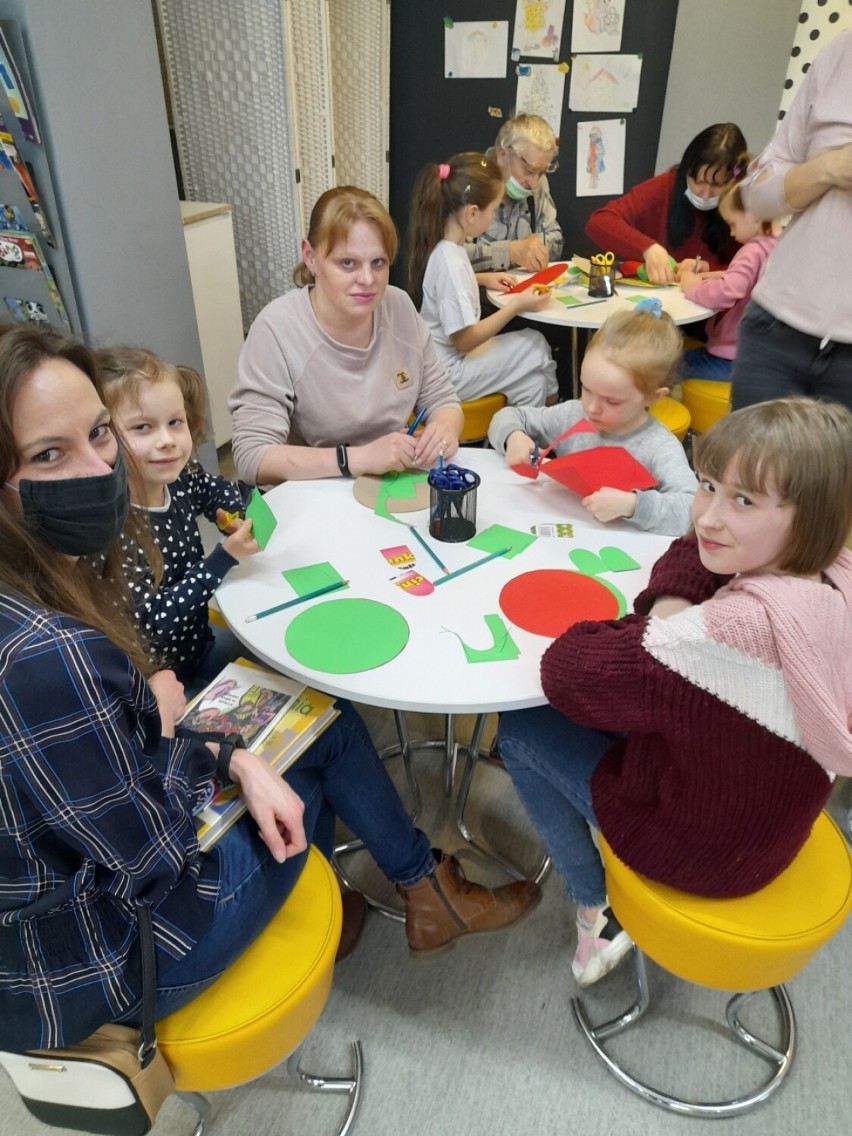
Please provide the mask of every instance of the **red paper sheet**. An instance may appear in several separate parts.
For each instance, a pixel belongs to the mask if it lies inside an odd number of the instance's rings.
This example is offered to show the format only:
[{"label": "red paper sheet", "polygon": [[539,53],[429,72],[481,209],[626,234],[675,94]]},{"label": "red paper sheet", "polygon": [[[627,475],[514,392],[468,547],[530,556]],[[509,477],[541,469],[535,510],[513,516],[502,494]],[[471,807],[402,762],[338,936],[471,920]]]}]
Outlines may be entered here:
[{"label": "red paper sheet", "polygon": [[579,495],[584,497],[605,486],[628,491],[652,488],[659,484],[649,471],[624,448],[599,446],[582,452],[562,456],[541,464],[541,471]]},{"label": "red paper sheet", "polygon": [[503,588],[499,597],[499,605],[506,618],[518,627],[531,633],[555,639],[576,622],[587,620],[605,620],[618,618],[619,612],[619,600],[601,581],[583,574],[563,569],[542,569],[525,573],[509,581]]},{"label": "red paper sheet", "polygon": [[566,271],[568,267],[567,263],[559,263],[550,265],[546,268],[519,283],[508,290],[506,294],[513,294],[521,292],[536,284],[546,285],[550,283]]}]

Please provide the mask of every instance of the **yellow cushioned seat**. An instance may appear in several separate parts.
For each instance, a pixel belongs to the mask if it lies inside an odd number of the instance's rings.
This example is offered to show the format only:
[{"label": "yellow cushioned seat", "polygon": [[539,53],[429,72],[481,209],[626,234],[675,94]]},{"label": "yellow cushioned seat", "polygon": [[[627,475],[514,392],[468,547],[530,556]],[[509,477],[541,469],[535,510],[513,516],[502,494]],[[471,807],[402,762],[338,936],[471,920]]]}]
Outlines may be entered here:
[{"label": "yellow cushioned seat", "polygon": [[648,880],[627,868],[601,839],[610,902],[617,917],[637,945],[659,965],[686,981],[723,990],[759,990],[791,980],[807,963],[813,954],[840,929],[852,907],[852,866],[845,837],[827,814],[821,813],[810,836],[791,865],[766,887],[751,895],[730,899],[713,899],[687,894]]},{"label": "yellow cushioned seat", "polygon": [[155,1024],[159,1045],[173,1073],[178,1091],[199,1092],[232,1087],[262,1074],[293,1052],[303,1041],[319,1017],[329,994],[342,921],[340,890],[329,864],[320,853],[311,847],[301,874],[286,902],[259,937],[215,983],[188,1004]]},{"label": "yellow cushioned seat", "polygon": [[[648,880],[625,866],[601,837],[609,901],[616,916],[633,941],[637,999],[632,1007],[613,1020],[592,1026],[581,999],[571,1001],[575,1021],[606,1067],[622,1084],[651,1103],[681,1114],[718,1118],[741,1114],[764,1102],[780,1086],[790,1069],[796,1045],[795,1016],[785,985],[841,927],[852,909],[852,855],[843,834],[827,813],[822,813],[792,864],[766,887],[751,895],[730,899],[712,899],[687,894]],[[644,954],[681,979],[714,989],[736,992],[726,1007],[727,1027],[736,1042],[776,1068],[771,1078],[753,1090],[724,1101],[694,1101],[671,1095],[638,1079],[604,1048],[605,1042],[634,1025],[651,1004]],[[777,1044],[755,1037],[740,1019],[741,1010],[756,993],[768,990],[776,1003],[781,1041]],[[689,1061],[700,1061],[690,1049]]]},{"label": "yellow cushioned seat", "polygon": [[693,378],[687,378],[682,381],[681,386],[683,404],[687,407],[691,416],[692,429],[697,433],[703,433],[716,421],[731,411],[731,383]]},{"label": "yellow cushioned seat", "polygon": [[690,413],[685,404],[668,397],[664,397],[650,406],[649,412],[672,432],[680,441],[684,440],[690,427]]},{"label": "yellow cushioned seat", "polygon": [[479,441],[486,439],[491,418],[508,403],[504,394],[495,393],[474,400],[462,401],[461,406],[464,416],[464,424],[460,439],[461,443]]}]

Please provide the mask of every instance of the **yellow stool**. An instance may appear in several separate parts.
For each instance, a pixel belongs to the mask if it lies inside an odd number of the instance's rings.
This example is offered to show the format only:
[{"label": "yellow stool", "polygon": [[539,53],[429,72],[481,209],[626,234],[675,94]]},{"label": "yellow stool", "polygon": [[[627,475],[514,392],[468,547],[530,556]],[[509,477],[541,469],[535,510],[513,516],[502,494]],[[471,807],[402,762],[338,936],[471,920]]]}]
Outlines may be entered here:
[{"label": "yellow stool", "polygon": [[[613,911],[635,943],[636,1003],[620,1017],[593,1027],[579,998],[571,1002],[575,1021],[604,1064],[620,1082],[651,1103],[682,1114],[709,1117],[726,1117],[747,1111],[763,1101],[778,1088],[790,1070],[796,1039],[795,1015],[784,986],[841,927],[852,908],[852,854],[840,830],[827,813],[822,813],[793,863],[768,886],[751,895],[734,899],[709,899],[680,892],[646,879],[624,866],[601,837],[609,900]],[[677,1098],[638,1080],[605,1051],[602,1043],[633,1024],[650,1004],[644,954],[683,980],[716,989],[741,992],[730,999],[726,1009],[727,1024],[735,1040],[776,1067],[772,1077],[753,1092],[722,1102],[699,1102]],[[781,1049],[751,1035],[738,1018],[742,1008],[758,991],[770,989],[781,1017]]]},{"label": "yellow stool", "polygon": [[461,406],[464,416],[464,424],[460,438],[460,442],[465,443],[482,441],[486,438],[491,420],[496,413],[506,406],[507,400],[504,394],[494,393],[471,401],[462,401]]},{"label": "yellow stool", "polygon": [[693,378],[687,378],[681,382],[682,399],[690,414],[692,430],[699,434],[704,432],[716,421],[731,411],[731,383]]},{"label": "yellow stool", "polygon": [[302,872],[289,898],[259,937],[215,983],[187,1005],[156,1024],[158,1043],[172,1071],[177,1091],[198,1113],[199,1125],[194,1136],[200,1136],[210,1108],[202,1092],[233,1087],[257,1077],[288,1057],[287,1072],[301,1085],[315,1089],[349,1093],[349,1107],[338,1136],[350,1131],[360,1103],[362,1064],[361,1042],[353,1043],[353,1075],[351,1079],[326,1079],[305,1073],[298,1065],[298,1050],[322,1012],[330,990],[342,919],[340,891],[330,866],[319,852],[311,848]]},{"label": "yellow stool", "polygon": [[650,406],[649,413],[665,426],[682,442],[685,438],[690,427],[690,413],[686,405],[668,397],[664,397]]}]

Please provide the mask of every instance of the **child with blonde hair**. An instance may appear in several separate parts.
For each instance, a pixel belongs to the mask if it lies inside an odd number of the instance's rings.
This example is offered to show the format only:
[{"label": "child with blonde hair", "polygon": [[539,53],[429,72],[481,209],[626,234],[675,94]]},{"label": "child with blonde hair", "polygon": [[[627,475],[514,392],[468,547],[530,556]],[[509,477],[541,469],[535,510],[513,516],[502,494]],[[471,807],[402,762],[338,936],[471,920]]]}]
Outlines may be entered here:
[{"label": "child with blonde hair", "polygon": [[[736,351],[738,325],[751,298],[752,290],[762,274],[769,256],[778,241],[779,220],[761,220],[747,210],[743,201],[739,181],[734,181],[720,194],[718,212],[730,228],[730,234],[741,246],[726,269],[711,272],[700,270],[704,262],[686,261],[681,265],[678,280],[684,295],[693,302],[716,310],[716,314],[706,324],[707,345],[683,352],[682,376],[722,381],[729,380]],[[745,155],[733,172],[741,178],[745,175],[748,159]]]},{"label": "child with blonde hair", "polygon": [[[259,550],[251,532],[251,520],[240,519],[243,503],[239,488],[224,478],[206,473],[193,458],[207,431],[202,377],[190,367],[172,365],[145,348],[115,347],[96,352],[105,402],[111,412],[114,426],[128,453],[131,502],[134,509],[147,514],[156,546],[162,558],[162,567],[152,564],[136,541],[125,537],[122,546],[125,572],[134,600],[137,622],[158,665],[173,669],[181,681],[199,688],[240,652],[240,645],[230,632],[209,627],[208,602],[230,568]],[[206,556],[196,521],[201,514],[222,527],[226,538]]]},{"label": "child with blonde hair", "polygon": [[601,523],[623,519],[638,528],[673,536],[683,535],[689,525],[689,510],[697,486],[681,443],[665,426],[649,414],[649,407],[667,394],[675,375],[682,347],[680,332],[656,300],[644,300],[642,310],[626,309],[610,316],[592,338],[584,356],[581,372],[582,397],[546,408],[506,407],[495,415],[489,429],[489,440],[496,451],[505,453],[508,466],[531,462],[536,444],[543,449],[569,428],[585,418],[595,430],[577,433],[559,443],[552,452],[557,457],[602,446],[622,446],[654,476],[658,487],[632,492],[605,486],[582,499],[583,506]]},{"label": "child with blonde hair", "polygon": [[648,586],[635,600],[635,613],[613,621],[578,622],[547,648],[541,664],[542,687],[551,705],[502,714],[499,730],[500,755],[576,906],[578,939],[572,969],[579,985],[595,982],[629,953],[631,943],[607,904],[604,870],[589,825],[598,830],[629,869],[687,893],[720,898],[748,895],[766,886],[794,860],[830,794],[834,775],[852,775],[852,662],[852,553],[843,546],[852,525],[852,412],[837,404],[793,397],[759,404],[723,417],[694,443],[699,485],[692,508],[694,532],[674,542],[653,568]]},{"label": "child with blonde hair", "polygon": [[426,165],[418,176],[413,191],[408,238],[408,267],[409,291],[431,333],[439,357],[460,398],[470,400],[498,392],[504,394],[511,405],[540,406],[557,397],[556,366],[545,338],[533,328],[497,335],[515,315],[545,308],[551,299],[529,288],[512,296],[501,309],[481,319],[479,286],[505,291],[517,284],[515,278],[505,272],[474,273],[465,246],[465,240],[486,232],[503,195],[503,181],[496,163],[482,154],[471,152],[456,155],[447,163]]}]

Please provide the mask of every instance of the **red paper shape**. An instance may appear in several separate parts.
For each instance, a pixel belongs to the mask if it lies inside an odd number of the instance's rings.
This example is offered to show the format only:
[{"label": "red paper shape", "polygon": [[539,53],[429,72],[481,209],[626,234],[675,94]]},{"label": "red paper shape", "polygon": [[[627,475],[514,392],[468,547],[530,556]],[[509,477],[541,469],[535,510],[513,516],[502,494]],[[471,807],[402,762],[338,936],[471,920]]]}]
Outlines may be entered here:
[{"label": "red paper shape", "polygon": [[546,458],[557,445],[572,435],[585,432],[596,432],[595,427],[587,420],[581,419],[561,434],[555,439],[543,450],[538,455],[537,463],[515,463],[510,468],[516,473],[526,478],[535,479],[539,476],[542,459]]},{"label": "red paper shape", "polygon": [[605,620],[617,618],[619,613],[619,600],[601,581],[583,574],[563,569],[541,569],[522,574],[509,581],[502,589],[499,598],[499,606],[506,618],[518,627],[531,633],[554,639],[574,624],[586,620]]},{"label": "red paper shape", "polygon": [[568,267],[567,263],[560,263],[550,265],[546,268],[526,279],[520,282],[503,294],[515,294],[523,291],[535,284],[539,284],[543,285],[548,284],[564,273]]},{"label": "red paper shape", "polygon": [[582,497],[586,496],[605,486],[626,491],[654,488],[658,483],[651,473],[624,448],[599,446],[580,452],[555,458],[540,466],[543,472]]}]

